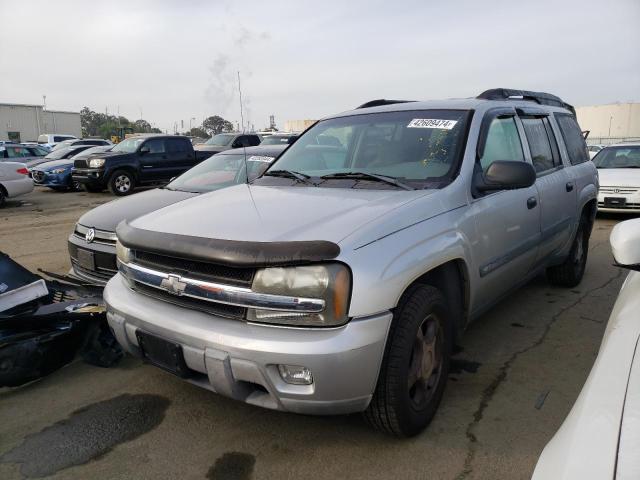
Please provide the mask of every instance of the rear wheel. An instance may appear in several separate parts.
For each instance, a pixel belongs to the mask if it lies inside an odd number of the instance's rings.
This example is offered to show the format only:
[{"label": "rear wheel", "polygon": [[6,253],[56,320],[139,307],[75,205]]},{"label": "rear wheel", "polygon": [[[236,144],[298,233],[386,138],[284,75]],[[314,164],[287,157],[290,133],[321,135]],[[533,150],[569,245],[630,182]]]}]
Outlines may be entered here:
[{"label": "rear wheel", "polygon": [[448,376],[452,341],[452,319],[444,297],[437,288],[427,285],[415,285],[404,295],[394,315],[375,392],[369,407],[364,413],[366,420],[377,429],[401,437],[413,436],[421,432],[431,421],[441,400]]},{"label": "rear wheel", "polygon": [[589,234],[587,224],[583,215],[578,227],[569,255],[563,264],[557,266],[549,267],[546,272],[549,282],[555,285],[571,288],[577,286],[581,281],[585,271],[588,253]]},{"label": "rear wheel", "polygon": [[111,175],[109,182],[109,190],[115,195],[119,196],[123,196],[128,195],[132,193],[135,186],[135,180],[133,174],[127,171],[123,170],[118,170]]},{"label": "rear wheel", "polygon": [[6,195],[1,185],[0,188],[0,208],[5,203]]}]

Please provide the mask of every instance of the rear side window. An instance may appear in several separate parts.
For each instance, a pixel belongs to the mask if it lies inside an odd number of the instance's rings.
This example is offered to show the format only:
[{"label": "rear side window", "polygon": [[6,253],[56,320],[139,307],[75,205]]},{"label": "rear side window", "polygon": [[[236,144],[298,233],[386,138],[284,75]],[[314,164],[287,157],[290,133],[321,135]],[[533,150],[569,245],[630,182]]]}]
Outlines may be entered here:
[{"label": "rear side window", "polygon": [[73,137],[67,136],[54,136],[53,138],[54,142],[61,142],[67,140],[74,139]]},{"label": "rear side window", "polygon": [[572,115],[566,114],[554,113],[555,117],[561,132],[569,157],[570,163],[574,165],[588,161],[590,159],[587,147],[581,131],[576,121]]},{"label": "rear side window", "polygon": [[489,126],[485,143],[480,162],[482,169],[485,170],[495,161],[524,161],[524,157],[521,143],[514,117],[497,117],[492,120]]},{"label": "rear side window", "polygon": [[190,145],[188,141],[181,139],[167,139],[167,151],[170,153],[177,153],[188,152],[190,149]]},{"label": "rear side window", "polygon": [[249,142],[250,146],[256,146],[260,144],[261,142],[260,138],[257,136],[249,136]]},{"label": "rear side window", "polygon": [[6,147],[7,154],[8,158],[16,158],[29,157],[30,153],[26,148],[22,147]]},{"label": "rear side window", "polygon": [[529,146],[533,165],[537,173],[543,172],[555,168],[561,164],[557,155],[557,148],[552,150],[552,139],[555,143],[555,138],[550,138],[551,132],[547,129],[547,125],[545,125],[546,119],[540,118],[521,118]]}]

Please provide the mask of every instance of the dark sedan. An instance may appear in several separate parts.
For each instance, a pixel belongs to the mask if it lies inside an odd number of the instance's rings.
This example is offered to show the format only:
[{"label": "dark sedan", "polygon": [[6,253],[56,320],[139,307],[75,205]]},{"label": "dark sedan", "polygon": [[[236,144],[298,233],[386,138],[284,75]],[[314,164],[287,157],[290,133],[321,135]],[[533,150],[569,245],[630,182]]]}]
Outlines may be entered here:
[{"label": "dark sedan", "polygon": [[116,226],[123,220],[129,221],[156,210],[188,199],[198,195],[245,182],[250,181],[260,176],[278,155],[285,149],[288,145],[272,145],[229,150],[214,155],[173,180],[168,185],[129,196],[100,206],[86,213],[80,218],[68,240],[68,245],[72,267],[70,275],[85,281],[103,285],[117,272],[115,244],[116,240]]}]

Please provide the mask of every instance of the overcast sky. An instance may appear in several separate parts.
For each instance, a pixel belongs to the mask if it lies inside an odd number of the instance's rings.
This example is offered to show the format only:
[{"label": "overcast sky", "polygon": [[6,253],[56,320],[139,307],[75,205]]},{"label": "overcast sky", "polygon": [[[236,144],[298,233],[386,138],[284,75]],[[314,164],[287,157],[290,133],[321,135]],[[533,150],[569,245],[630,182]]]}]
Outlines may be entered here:
[{"label": "overcast sky", "polygon": [[237,70],[241,76],[246,119],[258,128],[266,127],[271,113],[281,128],[287,119],[317,118],[351,108],[373,98],[429,99],[473,96],[492,86],[549,91],[578,106],[640,99],[640,0],[520,1],[479,0],[438,2],[389,0],[289,1],[115,1],[103,2],[62,0],[50,1],[0,0],[0,102],[42,104],[42,94],[47,94],[47,108],[77,111],[85,105],[97,111],[119,112],[130,119],[145,118],[160,128],[173,130],[174,121],[199,124],[205,116],[217,114],[235,122],[240,118],[237,91]]}]

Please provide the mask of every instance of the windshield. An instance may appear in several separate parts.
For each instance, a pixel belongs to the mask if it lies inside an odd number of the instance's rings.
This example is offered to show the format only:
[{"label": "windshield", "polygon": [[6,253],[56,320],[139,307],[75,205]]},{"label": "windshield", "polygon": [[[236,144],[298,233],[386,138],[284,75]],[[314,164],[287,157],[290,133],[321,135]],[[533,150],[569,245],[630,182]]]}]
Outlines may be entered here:
[{"label": "windshield", "polygon": [[137,150],[141,143],[143,143],[145,139],[144,137],[132,137],[134,138],[129,138],[119,143],[111,149],[114,152],[129,153],[133,153]]},{"label": "windshield", "polygon": [[53,160],[66,158],[66,155],[70,153],[71,150],[75,150],[71,147],[68,147],[64,148],[53,151],[45,156],[44,158]]},{"label": "windshield", "polygon": [[448,183],[456,175],[463,148],[467,119],[467,111],[453,110],[421,110],[357,115],[326,120],[318,123],[293,143],[270,169],[270,171],[287,170],[297,172],[321,180],[313,182],[318,186],[354,188],[384,188],[383,182],[373,182],[371,177],[367,180],[363,174],[358,182],[352,178],[321,178],[328,176],[339,177],[343,174],[363,173],[395,178],[414,188],[435,187]]},{"label": "windshield", "polygon": [[[246,178],[244,166],[245,159],[243,154],[223,154],[213,156],[202,162],[174,180],[166,187],[170,189],[200,193],[204,193],[237,184],[246,182]],[[264,172],[274,158],[269,156],[254,156],[248,155],[246,160],[249,173],[249,180],[253,180]]]},{"label": "windshield", "polygon": [[276,135],[271,135],[266,137],[262,141],[260,145],[285,145],[289,143],[290,139],[296,138],[292,136]]},{"label": "windshield", "polygon": [[608,147],[603,149],[594,157],[593,161],[597,168],[601,169],[616,168],[640,168],[640,146],[634,146],[630,147]]},{"label": "windshield", "polygon": [[206,145],[221,146],[225,146],[229,144],[236,135],[230,134],[218,134],[208,139],[205,143]]}]

